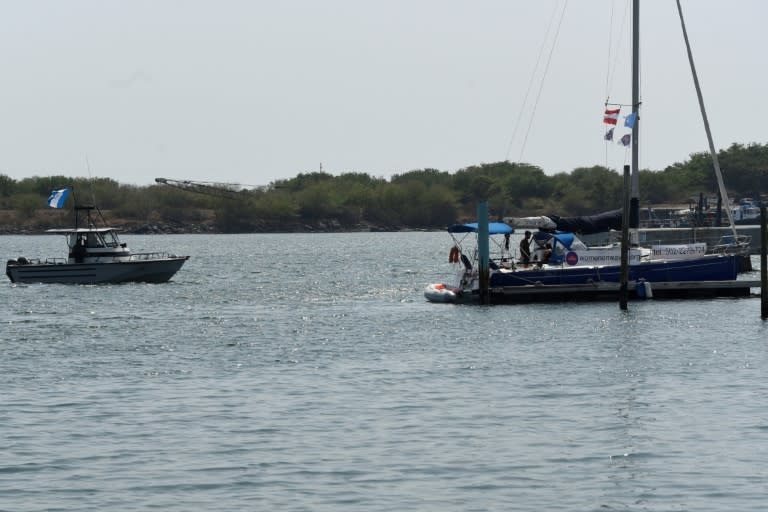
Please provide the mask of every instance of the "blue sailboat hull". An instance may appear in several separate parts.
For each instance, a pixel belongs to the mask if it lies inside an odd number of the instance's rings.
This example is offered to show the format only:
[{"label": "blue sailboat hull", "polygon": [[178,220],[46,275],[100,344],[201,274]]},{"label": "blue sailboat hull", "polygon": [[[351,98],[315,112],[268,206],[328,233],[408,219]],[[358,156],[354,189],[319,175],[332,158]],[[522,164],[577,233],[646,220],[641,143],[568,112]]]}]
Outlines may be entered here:
[{"label": "blue sailboat hull", "polygon": [[[652,262],[636,264],[629,267],[628,281],[644,280],[652,283],[663,282],[726,281],[736,280],[740,264],[738,255],[719,255],[685,260]],[[576,285],[603,282],[620,282],[621,268],[617,265],[602,266],[556,267],[510,271],[493,271],[490,277],[490,287],[510,287],[532,285]]]}]

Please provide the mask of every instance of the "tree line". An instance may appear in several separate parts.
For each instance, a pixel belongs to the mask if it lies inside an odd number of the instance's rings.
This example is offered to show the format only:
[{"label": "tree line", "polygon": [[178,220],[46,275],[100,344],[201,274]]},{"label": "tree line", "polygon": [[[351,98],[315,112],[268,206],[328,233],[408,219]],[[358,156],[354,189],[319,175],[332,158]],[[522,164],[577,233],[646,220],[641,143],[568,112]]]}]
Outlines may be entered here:
[{"label": "tree line", "polygon": [[[183,190],[162,184],[139,186],[123,184],[109,178],[76,178],[59,175],[16,180],[0,173],[0,209],[13,212],[14,223],[34,219],[39,227],[46,227],[45,200],[53,189],[72,184],[78,203],[96,203],[109,220],[131,225],[149,222],[185,226],[200,224],[221,232],[247,232],[326,229],[439,229],[458,221],[473,219],[477,201],[487,199],[491,216],[524,216],[550,214],[565,216],[593,214],[621,207],[623,177],[619,171],[600,166],[577,168],[570,172],[548,175],[535,165],[505,161],[471,166],[452,173],[431,169],[414,170],[385,179],[358,172],[343,173],[337,176],[322,172],[300,173],[293,178],[275,181],[262,189],[232,193],[226,197]],[[709,153],[694,153],[685,162],[673,164],[662,170],[640,170],[641,204],[687,203],[702,194],[715,195],[718,187]],[[758,199],[768,185],[768,145],[756,144],[733,144],[718,154],[729,196],[736,199],[747,197]],[[72,201],[65,208],[71,209]]]}]

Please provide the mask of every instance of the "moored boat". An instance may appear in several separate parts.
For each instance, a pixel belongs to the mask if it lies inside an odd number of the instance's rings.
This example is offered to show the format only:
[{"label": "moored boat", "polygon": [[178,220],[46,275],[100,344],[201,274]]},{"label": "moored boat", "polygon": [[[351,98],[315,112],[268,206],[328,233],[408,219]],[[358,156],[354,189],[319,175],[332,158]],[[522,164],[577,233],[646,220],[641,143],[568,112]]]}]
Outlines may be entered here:
[{"label": "moored boat", "polygon": [[[621,278],[621,265],[615,248],[594,248],[586,246],[572,233],[538,231],[533,237],[536,247],[531,261],[525,261],[511,254],[509,240],[515,229],[504,223],[489,223],[489,290],[493,300],[501,301],[537,299],[564,300],[616,296]],[[698,250],[668,258],[658,258],[653,251],[642,248],[631,248],[628,261],[628,279],[631,291],[638,297],[647,298],[653,295],[700,296],[710,292],[715,295],[740,295],[749,292],[749,281],[736,281],[739,270],[739,256],[730,254],[704,254]],[[464,302],[479,297],[480,283],[477,236],[479,231],[478,223],[453,225],[447,229],[454,243],[448,257],[453,266],[454,282],[428,285],[424,293],[426,299],[432,302]],[[546,260],[541,255],[541,247],[547,247]],[[450,290],[450,295],[441,290]]]},{"label": "moored boat", "polygon": [[[613,126],[606,132],[605,141],[613,140],[613,133],[621,107],[631,106],[631,113],[625,117],[624,127],[630,129],[620,140],[624,147],[631,147],[632,166],[625,166],[625,197],[621,215],[600,215],[587,219],[590,229],[606,230],[619,228],[616,220],[620,218],[623,235],[623,246],[586,247],[573,232],[561,232],[567,230],[585,232],[585,219],[550,216],[521,218],[512,226],[501,223],[487,223],[487,204],[478,207],[478,217],[483,220],[482,229],[476,224],[457,225],[447,229],[455,241],[449,260],[454,263],[455,281],[451,286],[460,289],[463,297],[479,296],[481,303],[498,298],[527,300],[533,298],[564,300],[596,297],[600,295],[616,295],[620,287],[631,289],[639,296],[660,296],[657,291],[683,296],[718,295],[748,295],[755,282],[737,279],[741,261],[740,253],[750,245],[736,233],[730,210],[726,209],[732,230],[731,243],[714,248],[723,253],[711,253],[703,243],[641,247],[637,236],[639,225],[639,112],[640,108],[639,51],[639,0],[632,1],[632,100],[630,104],[610,103],[606,100],[604,123]],[[679,1],[679,13],[711,153],[720,196],[727,197],[693,64]],[[537,246],[531,252],[528,232],[520,250],[522,257],[517,261],[510,257],[509,239],[514,228],[540,229],[532,239]],[[466,251],[456,233],[477,233],[477,244]],[[502,251],[495,261],[488,249],[495,246],[489,243],[493,235],[505,234],[505,242],[494,244]],[[622,250],[626,250],[626,273],[622,272]],[[460,257],[454,257],[453,252],[458,250]]]},{"label": "moored boat", "polygon": [[463,293],[461,289],[456,287],[450,286],[443,283],[433,283],[426,286],[424,293],[426,298],[431,302],[444,302],[446,303],[457,302],[461,300]]}]

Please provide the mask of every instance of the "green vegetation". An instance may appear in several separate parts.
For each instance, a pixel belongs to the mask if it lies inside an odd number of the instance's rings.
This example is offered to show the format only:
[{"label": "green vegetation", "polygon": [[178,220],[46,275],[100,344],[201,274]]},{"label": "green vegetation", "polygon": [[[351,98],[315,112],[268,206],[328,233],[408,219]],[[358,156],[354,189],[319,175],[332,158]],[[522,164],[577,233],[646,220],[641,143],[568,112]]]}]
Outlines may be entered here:
[{"label": "green vegetation", "polygon": [[[61,222],[62,215],[53,217],[45,211],[45,200],[52,189],[73,184],[79,203],[97,203],[111,223],[130,228],[149,223],[176,227],[187,232],[192,225],[204,230],[232,232],[375,229],[430,229],[473,218],[477,200],[487,198],[492,216],[536,215],[540,214],[579,215],[592,214],[620,207],[623,178],[618,172],[601,166],[575,169],[571,172],[548,176],[538,166],[522,163],[500,162],[473,166],[451,173],[430,169],[416,170],[393,176],[389,181],[356,172],[334,176],[323,172],[302,173],[291,179],[275,181],[264,189],[231,194],[227,197],[215,194],[196,193],[158,184],[142,187],[121,184],[109,178],[84,179],[61,176],[33,177],[16,181],[0,173],[0,208],[5,214],[1,221],[8,233],[16,223],[42,229]],[[686,203],[700,194],[716,194],[716,184],[710,155],[698,152],[685,162],[674,164],[661,171],[641,170],[641,204]],[[734,198],[751,197],[757,199],[768,186],[768,145],[753,144],[747,145],[734,144],[718,154],[729,195]]]}]

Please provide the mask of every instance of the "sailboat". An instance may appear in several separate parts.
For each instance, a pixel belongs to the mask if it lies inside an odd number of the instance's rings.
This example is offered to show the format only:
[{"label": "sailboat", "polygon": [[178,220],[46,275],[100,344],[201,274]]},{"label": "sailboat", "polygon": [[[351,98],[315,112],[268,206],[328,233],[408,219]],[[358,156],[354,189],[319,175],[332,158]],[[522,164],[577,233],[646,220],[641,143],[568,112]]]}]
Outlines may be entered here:
[{"label": "sailboat", "polygon": [[[429,284],[423,294],[432,302],[458,302],[479,297],[485,303],[484,293],[492,300],[561,300],[616,296],[622,276],[619,247],[588,247],[572,232],[558,231],[557,225],[544,227],[531,224],[531,217],[504,223],[476,223],[456,225],[447,228],[454,243],[448,260],[454,264],[454,283]],[[678,248],[678,252],[661,253],[637,245],[639,210],[638,138],[639,132],[639,0],[633,0],[632,115],[636,120],[632,128],[631,140],[632,158],[629,202],[625,221],[633,234],[632,246],[628,252],[628,289],[638,297],[663,296],[748,295],[755,283],[736,280],[741,265],[737,254],[707,254],[701,246],[689,245]],[[512,258],[508,240],[515,229],[539,227],[539,231],[533,236],[534,250],[538,258],[521,260]],[[699,87],[696,79],[701,109],[704,114]],[[716,164],[719,180],[723,192],[722,179]],[[707,123],[707,132],[712,146]]]}]

